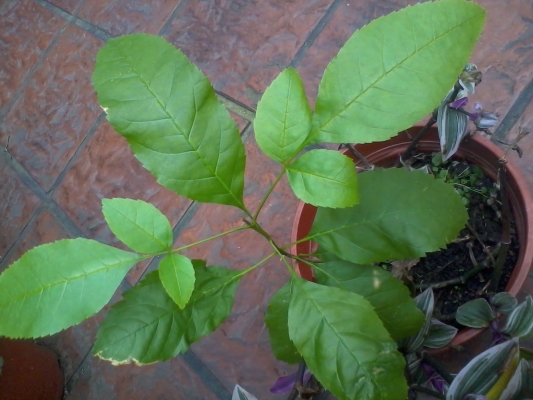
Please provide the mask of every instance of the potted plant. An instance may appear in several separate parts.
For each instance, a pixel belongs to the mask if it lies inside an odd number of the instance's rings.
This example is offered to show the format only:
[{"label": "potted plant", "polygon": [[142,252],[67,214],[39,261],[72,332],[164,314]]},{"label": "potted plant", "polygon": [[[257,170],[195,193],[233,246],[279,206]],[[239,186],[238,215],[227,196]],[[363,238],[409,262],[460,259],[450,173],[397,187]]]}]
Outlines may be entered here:
[{"label": "potted plant", "polygon": [[[106,304],[129,269],[142,260],[163,255],[158,268],[122,296],[123,300],[112,306],[97,335],[93,353],[116,364],[131,362],[145,364],[169,359],[187,350],[190,344],[213,332],[229,316],[240,279],[273,257],[279,257],[292,277],[270,300],[266,320],[275,356],[292,364],[304,361],[320,383],[342,399],[403,399],[407,398],[406,362],[396,343],[417,335],[428,321],[405,285],[382,268],[367,264],[383,259],[383,238],[376,234],[391,225],[402,242],[387,259],[412,258],[443,247],[457,236],[466,221],[466,210],[454,187],[423,172],[383,168],[357,175],[351,159],[333,150],[303,151],[308,145],[321,142],[342,143],[368,143],[387,140],[416,123],[440,104],[466,64],[484,23],[485,13],[479,5],[463,0],[443,0],[410,7],[374,21],[354,34],[325,71],[313,114],[308,104],[299,75],[292,67],[282,72],[268,88],[258,106],[254,126],[257,143],[263,152],[282,166],[282,170],[257,208],[250,211],[243,202],[245,151],[234,122],[218,100],[207,78],[178,50],[158,37],[138,33],[110,40],[98,53],[93,81],[101,105],[114,129],[127,139],[135,155],[163,186],[195,201],[222,204],[240,209],[244,218],[238,227],[180,248],[172,248],[174,240],[169,220],[149,203],[125,199],[103,199],[103,214],[112,232],[132,251],[125,251],[87,239],[63,240],[31,249],[0,275],[0,335],[11,337],[39,337],[63,330],[95,314]],[[286,175],[297,198],[326,210],[352,207],[374,224],[360,224],[371,244],[367,253],[355,260],[343,260],[345,244],[335,245],[329,255],[321,253],[322,261],[289,252],[294,243],[278,244],[257,219],[276,184]],[[192,260],[181,254],[186,248],[242,230],[252,230],[263,236],[272,247],[272,253],[245,270],[237,271],[207,264],[206,260]],[[294,259],[312,264],[325,278],[316,284],[298,276],[289,262]],[[324,238],[336,228],[330,225],[312,234],[312,239]],[[431,234],[421,234],[420,227],[430,224]],[[408,194],[408,198],[398,198],[397,193]]]}]

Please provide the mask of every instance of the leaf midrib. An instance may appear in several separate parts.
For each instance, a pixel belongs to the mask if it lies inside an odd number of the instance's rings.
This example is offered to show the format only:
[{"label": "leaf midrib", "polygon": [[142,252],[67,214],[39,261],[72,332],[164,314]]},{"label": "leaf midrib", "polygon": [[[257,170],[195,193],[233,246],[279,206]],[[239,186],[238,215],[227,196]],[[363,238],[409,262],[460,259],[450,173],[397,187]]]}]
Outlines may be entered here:
[{"label": "leaf midrib", "polygon": [[[176,129],[187,142],[207,169],[213,174],[239,206],[241,208],[245,208],[242,200],[235,196],[233,192],[220,177],[211,167],[206,161],[205,157],[203,157],[196,147],[192,144],[187,135],[185,135],[184,131],[176,122],[167,109],[161,102],[159,97],[152,90],[148,84],[143,78],[130,61],[126,53],[123,52],[121,47],[116,47],[126,62],[127,64],[136,75],[136,76],[146,88],[156,101],[161,109],[174,126]],[[193,95],[195,111],[194,119],[196,120],[197,116],[196,97],[194,96],[195,90],[195,85],[191,83],[191,90],[193,91]],[[189,80],[191,77],[192,73],[189,73]],[[176,61],[173,54],[173,61]],[[218,159],[217,164],[218,166]]]},{"label": "leaf midrib", "polygon": [[355,97],[346,104],[339,112],[331,116],[329,120],[317,128],[316,132],[314,132],[310,135],[309,140],[315,137],[322,131],[335,119],[345,112],[353,103],[358,101],[361,96],[371,89],[382,80],[389,76],[389,74],[393,73],[397,68],[401,66],[410,59],[420,53],[421,50],[424,49],[443,37],[444,36],[449,34],[455,30],[460,28],[475,19],[479,18],[479,14],[458,25],[436,37],[430,42],[419,48],[419,47],[411,54],[402,60],[391,69],[379,77],[366,88]]}]

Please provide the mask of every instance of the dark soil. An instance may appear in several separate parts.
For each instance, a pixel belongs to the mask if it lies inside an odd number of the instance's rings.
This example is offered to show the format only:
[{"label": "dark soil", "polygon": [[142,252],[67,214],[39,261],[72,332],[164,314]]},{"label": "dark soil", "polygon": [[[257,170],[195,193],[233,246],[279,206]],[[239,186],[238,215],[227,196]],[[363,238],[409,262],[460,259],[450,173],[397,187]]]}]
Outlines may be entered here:
[{"label": "dark soil", "polygon": [[[477,264],[486,263],[493,265],[487,252],[492,253],[496,259],[502,231],[501,217],[501,204],[499,200],[499,189],[495,182],[483,174],[479,168],[465,162],[452,161],[444,163],[432,155],[417,155],[412,167],[418,168],[427,165],[437,177],[453,184],[460,192],[469,214],[468,224],[472,229],[464,228],[456,240],[441,251],[430,253],[411,269],[412,278],[415,285],[444,282],[462,276],[475,267],[473,256]],[[487,289],[493,270],[491,266],[474,275],[463,284],[455,284],[439,289],[434,289],[436,300],[434,317],[455,325],[454,314],[459,306],[475,298],[488,296]],[[511,214],[511,243],[504,266],[498,291],[504,291],[518,258],[519,246],[513,217]],[[484,244],[486,251],[482,250]]]}]

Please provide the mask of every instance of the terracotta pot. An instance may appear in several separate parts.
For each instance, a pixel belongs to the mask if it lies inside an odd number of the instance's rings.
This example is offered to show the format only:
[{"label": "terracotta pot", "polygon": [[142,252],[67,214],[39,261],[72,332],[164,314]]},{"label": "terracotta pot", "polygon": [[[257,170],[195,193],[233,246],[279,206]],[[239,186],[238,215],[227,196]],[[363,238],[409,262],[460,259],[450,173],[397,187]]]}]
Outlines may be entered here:
[{"label": "terracotta pot", "polygon": [[[526,182],[517,167],[510,162],[506,165],[508,173],[507,177],[510,203],[515,220],[520,248],[517,264],[505,290],[516,297],[526,279],[533,262],[533,207],[533,201]],[[465,140],[456,154],[455,159],[464,159],[479,166],[489,177],[495,180],[497,175],[498,161],[504,154],[502,150],[487,139],[479,136],[475,136]],[[410,142],[409,136],[404,132],[385,142],[357,145],[357,150],[364,155],[369,162],[378,166],[388,167],[394,164],[398,158],[406,149]],[[316,207],[300,202],[295,217],[291,237],[291,242],[295,242],[305,237],[311,229],[316,213]],[[436,127],[426,135],[418,146],[421,151],[432,152],[441,150]],[[481,333],[480,329],[464,329],[459,332],[451,344],[457,346],[465,343]],[[295,245],[290,251],[294,254],[310,254],[316,249],[316,244],[309,241]],[[309,266],[300,262],[294,265],[296,270],[304,279],[313,280],[313,272]],[[410,136],[414,137],[420,128],[412,128],[409,132]],[[353,159],[356,165],[361,165],[361,161]],[[349,156],[354,158],[351,153],[345,152]]]},{"label": "terracotta pot", "polygon": [[0,400],[62,400],[64,385],[64,377],[59,365],[57,357],[52,351],[28,341],[5,339],[0,339],[0,355],[3,359],[3,364],[0,376]]}]

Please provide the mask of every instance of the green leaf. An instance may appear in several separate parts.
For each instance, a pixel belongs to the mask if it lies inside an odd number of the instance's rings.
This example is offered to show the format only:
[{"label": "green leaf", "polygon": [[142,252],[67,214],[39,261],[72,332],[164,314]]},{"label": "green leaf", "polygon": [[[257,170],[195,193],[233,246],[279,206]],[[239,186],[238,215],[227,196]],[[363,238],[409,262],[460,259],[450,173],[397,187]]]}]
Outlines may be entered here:
[{"label": "green leaf", "polygon": [[313,267],[317,283],[349,291],[364,297],[373,307],[389,333],[395,341],[416,334],[420,329],[426,317],[416,306],[407,288],[400,280],[396,279],[388,272],[378,267],[354,264],[346,261],[335,261],[317,264]]},{"label": "green leaf", "polygon": [[288,179],[292,189],[298,198],[305,202],[316,206],[341,208],[351,206],[358,203],[357,178],[353,161],[349,158],[335,151],[322,149],[323,150],[312,150],[302,155],[289,166],[287,172]]},{"label": "green leaf", "polygon": [[445,161],[452,157],[457,151],[464,137],[466,136],[469,119],[467,115],[455,109],[450,107],[448,101],[451,96],[451,92],[444,100],[438,108],[437,115],[437,124],[443,161]]},{"label": "green leaf", "polygon": [[425,338],[423,343],[423,347],[438,349],[448,345],[453,339],[457,333],[458,329],[450,325],[443,323],[437,319],[432,318],[429,330]]},{"label": "green leaf", "polygon": [[491,321],[495,319],[492,309],[486,300],[481,298],[472,300],[458,307],[456,317],[457,322],[465,326],[473,328],[483,328],[488,327]]},{"label": "green leaf", "polygon": [[459,195],[455,191],[452,185],[435,179],[421,171],[408,171],[401,169],[371,170],[358,175],[360,204],[347,209],[331,209],[319,208],[309,236],[325,249],[348,261],[362,264],[392,260],[412,259],[424,256],[426,252],[439,250],[456,237],[465,225],[468,215]]},{"label": "green leaf", "polygon": [[491,305],[495,307],[497,312],[501,313],[505,315],[509,315],[516,307],[518,302],[517,303],[517,298],[506,292],[502,292],[495,294],[491,300]]},{"label": "green leaf", "polygon": [[129,269],[142,259],[139,255],[114,248],[91,240],[78,238],[62,240],[36,247],[27,252],[0,275],[0,336],[15,338],[34,338],[52,334],[79,323],[96,313],[107,304]]},{"label": "green leaf", "polygon": [[420,331],[416,334],[399,342],[399,347],[404,348],[406,353],[414,353],[420,350],[423,346],[430,332],[434,307],[434,295],[432,289],[429,288],[414,298],[417,308],[425,314],[425,321]]},{"label": "green leaf", "polygon": [[527,296],[525,301],[518,305],[509,316],[502,332],[510,335],[514,337],[525,339],[533,335],[533,301],[531,296]]},{"label": "green leaf", "polygon": [[158,271],[151,272],[135,287],[124,293],[124,299],[113,306],[99,330],[94,348],[93,353],[103,359],[111,360],[115,364],[135,363],[144,364],[167,360],[187,350],[192,343],[213,332],[227,317],[231,311],[237,286],[242,272],[229,270],[219,267],[205,267],[205,261],[193,260],[196,273],[195,290],[184,309],[180,309],[168,294],[161,283]]},{"label": "green leaf", "polygon": [[429,2],[404,9],[373,21],[353,34],[327,68],[320,84],[313,120],[313,141],[340,143],[348,142],[365,143],[385,140],[410,127],[436,108],[456,81],[468,60],[484,23],[485,10],[472,2],[461,0],[445,0],[436,2]]},{"label": "green leaf", "polygon": [[234,388],[234,390],[232,394],[232,399],[230,400],[257,400],[257,398],[248,392],[239,385],[237,384]]},{"label": "green leaf", "polygon": [[472,359],[457,375],[452,382],[449,388],[446,396],[446,400],[462,400],[468,393],[482,394],[486,394],[493,386],[512,363],[515,362],[515,367],[518,362],[518,344],[517,340],[512,340],[490,348]]},{"label": "green leaf", "polygon": [[265,322],[268,328],[270,341],[273,352],[276,358],[289,364],[295,364],[301,362],[302,358],[296,349],[289,335],[288,320],[289,305],[291,297],[291,291],[292,281],[290,281],[279,289],[276,293],[270,300],[265,318]]},{"label": "green leaf", "polygon": [[143,34],[132,34],[109,40],[98,53],[93,80],[100,104],[107,114],[107,118],[116,130],[127,139],[135,155],[163,186],[191,199],[203,202],[226,204],[244,209],[242,198],[243,193],[245,157],[244,148],[237,127],[225,108],[220,104],[208,79],[189,61],[185,55],[160,37]]},{"label": "green leaf", "polygon": [[533,396],[533,369],[526,360],[521,359],[512,377],[498,400],[518,400],[531,399]]},{"label": "green leaf", "polygon": [[164,215],[152,205],[140,200],[136,200],[115,198],[115,199],[102,199],[102,210],[107,223],[116,237],[133,250],[142,253],[155,253],[171,249],[173,242],[173,235],[170,223]]},{"label": "green leaf", "polygon": [[161,282],[167,293],[182,310],[186,305],[190,298],[194,288],[195,278],[195,271],[191,260],[184,256],[179,254],[170,254],[161,260],[159,267],[159,275]]},{"label": "green leaf", "polygon": [[404,376],[405,361],[400,353],[396,351],[396,344],[391,338],[369,302],[357,294],[305,281],[300,278],[293,277],[292,295],[289,310],[289,334],[296,347],[305,360],[311,371],[323,385],[341,400],[379,399],[404,400],[407,396],[407,387]]},{"label": "green leaf", "polygon": [[292,159],[300,150],[310,131],[311,125],[311,112],[300,76],[294,68],[287,68],[278,76],[266,90],[258,105],[254,125],[255,136],[257,143],[263,152],[274,160],[282,164]]}]

